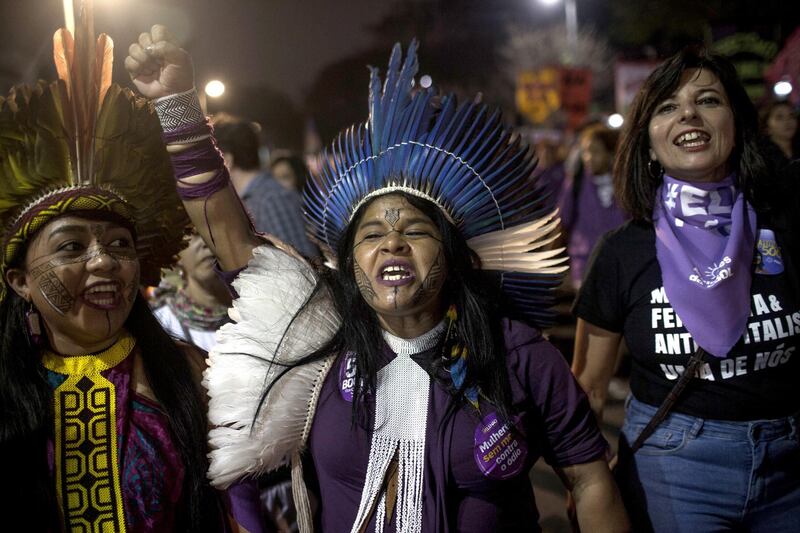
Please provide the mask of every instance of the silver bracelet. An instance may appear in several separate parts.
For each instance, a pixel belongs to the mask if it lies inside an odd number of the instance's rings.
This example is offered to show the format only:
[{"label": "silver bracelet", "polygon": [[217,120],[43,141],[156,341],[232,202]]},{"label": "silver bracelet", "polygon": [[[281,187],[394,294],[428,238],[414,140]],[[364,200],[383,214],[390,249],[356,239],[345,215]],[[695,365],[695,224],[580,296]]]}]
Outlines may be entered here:
[{"label": "silver bracelet", "polygon": [[192,89],[184,92],[171,95],[157,99],[153,101],[154,107],[164,132],[170,132],[205,121],[205,117],[202,110],[196,89]]}]

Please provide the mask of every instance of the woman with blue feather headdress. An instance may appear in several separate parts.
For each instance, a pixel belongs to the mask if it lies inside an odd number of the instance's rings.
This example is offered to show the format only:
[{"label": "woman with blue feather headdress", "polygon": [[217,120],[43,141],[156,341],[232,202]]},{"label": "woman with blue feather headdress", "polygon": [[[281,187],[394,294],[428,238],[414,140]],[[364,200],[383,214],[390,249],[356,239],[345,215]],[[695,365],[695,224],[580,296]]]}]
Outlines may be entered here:
[{"label": "woman with blue feather headdress", "polygon": [[[334,251],[335,268],[312,264],[272,236],[256,234],[233,191],[194,90],[190,57],[175,45],[162,26],[156,26],[131,47],[125,63],[138,90],[155,101],[185,206],[238,295],[230,312],[234,322],[221,328],[203,380],[210,394],[211,484],[222,487],[290,463],[300,531],[337,531],[515,531],[540,529],[528,472],[539,457],[545,457],[573,492],[580,526],[588,531],[625,531],[628,522],[605,461],[606,447],[586,398],[562,357],[537,330],[549,323],[551,294],[566,269],[563,251],[550,246],[557,237],[558,217],[543,204],[540,189],[530,182],[535,156],[502,122],[499,114],[476,101],[459,104],[453,97],[415,89],[416,43],[411,43],[403,60],[399,44],[393,49],[384,80],[371,68],[368,122],[343,131],[323,156],[323,171],[308,178],[304,195],[307,222],[316,239]],[[319,509],[314,517],[305,484],[312,478],[319,489]]]}]

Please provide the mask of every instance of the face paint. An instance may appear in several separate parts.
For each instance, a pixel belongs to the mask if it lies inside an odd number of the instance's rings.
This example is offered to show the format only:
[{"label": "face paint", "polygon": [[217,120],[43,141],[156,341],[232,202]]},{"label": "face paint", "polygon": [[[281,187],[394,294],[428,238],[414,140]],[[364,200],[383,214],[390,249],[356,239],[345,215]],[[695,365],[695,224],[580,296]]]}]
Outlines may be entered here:
[{"label": "face paint", "polygon": [[[96,245],[87,249],[85,253],[75,257],[69,257],[39,258],[45,261],[37,266],[38,260],[32,263],[33,267],[29,271],[31,277],[37,282],[40,292],[46,301],[56,310],[62,314],[67,313],[75,303],[75,298],[64,285],[56,273],[59,267],[86,263],[105,254],[119,262],[134,262],[137,273],[134,280],[129,283],[128,287],[135,287],[138,283],[138,260],[134,250],[129,251],[107,250],[104,246]],[[95,236],[102,233],[93,228],[92,233]],[[128,296],[128,302],[133,300]]]},{"label": "face paint", "polygon": [[54,272],[50,271],[42,275],[38,280],[40,292],[47,302],[57,311],[63,315],[71,309],[74,303],[74,299],[69,293],[65,286],[63,285]]},{"label": "face paint", "polygon": [[415,294],[412,301],[417,304],[430,298],[440,289],[446,274],[444,270],[444,250],[440,247],[439,253],[430,270]]},{"label": "face paint", "polygon": [[400,209],[396,208],[389,208],[391,209],[386,209],[384,214],[384,218],[393,230],[400,217]]},{"label": "face paint", "polygon": [[25,282],[34,305],[44,320],[49,337],[59,336],[74,340],[78,344],[92,345],[116,335],[126,320],[135,299],[139,281],[139,264],[130,230],[113,222],[100,222],[69,215],[57,218],[40,230],[29,243],[25,259]]},{"label": "face paint", "polygon": [[354,261],[354,270],[356,283],[364,299],[369,303],[375,299],[375,292],[369,279],[369,278],[360,267],[357,261]]},{"label": "face paint", "polygon": [[[129,284],[125,287],[124,292],[126,300],[129,304],[133,304],[135,298],[138,291],[138,283],[132,280]],[[139,278],[139,273],[137,268],[136,280],[140,279]],[[137,265],[138,268],[138,262]]]},{"label": "face paint", "polygon": [[35,280],[38,285],[39,291],[50,306],[62,315],[68,312],[72,307],[75,300],[55,273],[56,269],[64,264],[70,264],[70,261],[60,261],[56,259],[52,259],[30,270],[30,276]]},{"label": "face paint", "polygon": [[354,277],[364,299],[380,316],[404,316],[432,312],[440,307],[441,291],[446,275],[446,267],[439,229],[431,219],[400,195],[387,195],[378,198],[366,207],[358,223],[353,251],[354,257]]},{"label": "face paint", "polygon": [[104,225],[100,224],[94,224],[90,225],[90,231],[95,238],[99,240],[102,236],[105,231],[105,229]]}]

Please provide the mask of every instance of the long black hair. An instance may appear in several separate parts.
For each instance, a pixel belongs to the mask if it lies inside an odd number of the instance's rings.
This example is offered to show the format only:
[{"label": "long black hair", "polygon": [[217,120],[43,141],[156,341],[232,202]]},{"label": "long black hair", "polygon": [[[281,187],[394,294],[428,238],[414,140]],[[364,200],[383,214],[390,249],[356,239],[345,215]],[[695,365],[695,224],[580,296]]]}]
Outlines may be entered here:
[{"label": "long black hair", "polygon": [[[58,519],[54,480],[50,477],[47,459],[47,440],[53,433],[52,390],[41,362],[40,349],[32,345],[27,338],[25,320],[26,302],[10,289],[0,306],[0,469],[4,474],[4,484],[0,505],[15,513],[24,508],[40,510],[31,519],[39,522],[42,527],[31,526],[31,530],[47,530],[53,528]],[[206,479],[208,461],[206,456],[207,423],[199,386],[195,381],[186,355],[167,334],[155,318],[142,295],[138,294],[124,326],[135,338],[149,384],[168,419],[171,433],[181,457],[185,472],[183,492],[185,509],[178,513],[179,523],[175,526],[182,531],[218,531],[223,519],[215,496]]]},{"label": "long black hair", "polygon": [[0,307],[0,469],[3,473],[3,481],[0,485],[0,508],[5,516],[15,516],[21,509],[30,508],[38,509],[36,513],[29,513],[31,522],[26,526],[36,531],[60,530],[54,482],[50,477],[47,459],[47,437],[52,434],[52,392],[47,382],[44,367],[40,364],[38,353],[30,345],[25,334],[25,301],[10,289]]},{"label": "long black hair", "polygon": [[729,159],[729,169],[735,171],[739,186],[749,200],[754,201],[753,184],[766,176],[767,168],[758,148],[758,129],[757,112],[740,81],[733,65],[723,56],[707,52],[704,48],[690,46],[664,61],[648,77],[635,98],[625,123],[617,152],[613,171],[615,190],[621,206],[635,219],[651,220],[656,193],[663,180],[661,176],[648,170],[650,143],[648,129],[650,120],[659,104],[673,94],[680,84],[681,77],[686,70],[695,69],[707,70],[717,77],[725,89],[733,115],[735,132],[734,147]]},{"label": "long black hair", "polygon": [[[446,218],[441,210],[430,201],[402,193],[392,193],[402,195],[407,201],[431,219],[440,231],[447,271],[446,280],[441,292],[443,309],[454,303],[458,316],[455,326],[458,342],[468,349],[466,380],[460,389],[454,392],[448,411],[453,410],[464,402],[464,390],[476,385],[504,420],[508,420],[512,413],[510,385],[505,362],[505,349],[501,323],[501,317],[511,312],[498,297],[499,285],[491,278],[478,269],[479,260],[457,229]],[[338,269],[323,271],[317,291],[322,287],[330,288],[338,315],[346,318],[331,341],[315,352],[303,358],[283,371],[347,350],[355,353],[356,367],[352,414],[354,423],[365,420],[358,411],[365,403],[361,399],[374,396],[379,362],[382,358],[383,339],[376,312],[366,303],[355,280],[353,246],[357,229],[362,216],[371,202],[367,202],[356,212],[337,246]],[[271,389],[271,384],[262,395],[262,404]]]},{"label": "long black hair", "polygon": [[208,428],[205,405],[201,396],[204,392],[196,381],[186,355],[176,344],[159,323],[142,295],[138,294],[125,326],[136,340],[148,382],[169,421],[171,432],[181,456],[185,471],[184,484],[185,511],[180,529],[188,531],[217,531],[224,520],[214,490],[209,486],[206,474],[208,469],[207,446],[207,434]]}]

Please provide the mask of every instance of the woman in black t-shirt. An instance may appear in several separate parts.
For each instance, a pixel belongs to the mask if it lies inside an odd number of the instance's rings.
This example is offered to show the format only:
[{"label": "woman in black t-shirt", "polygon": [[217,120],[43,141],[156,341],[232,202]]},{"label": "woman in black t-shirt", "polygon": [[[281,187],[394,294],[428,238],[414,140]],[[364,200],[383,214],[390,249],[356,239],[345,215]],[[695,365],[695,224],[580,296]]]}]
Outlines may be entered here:
[{"label": "woman in black t-shirt", "polygon": [[[756,146],[756,113],[729,61],[689,48],[664,62],[649,76],[632,106],[615,164],[615,186],[622,204],[634,220],[607,234],[596,247],[573,311],[579,316],[573,370],[588,393],[594,410],[600,417],[620,341],[624,338],[633,356],[631,391],[620,446],[618,480],[636,531],[800,531],[800,444],[797,431],[800,396],[795,385],[800,374],[796,351],[800,338],[800,304],[791,237],[797,227],[798,179],[769,175]],[[663,422],[634,455],[629,447],[663,403],[699,345],[705,352],[704,361]]]}]

